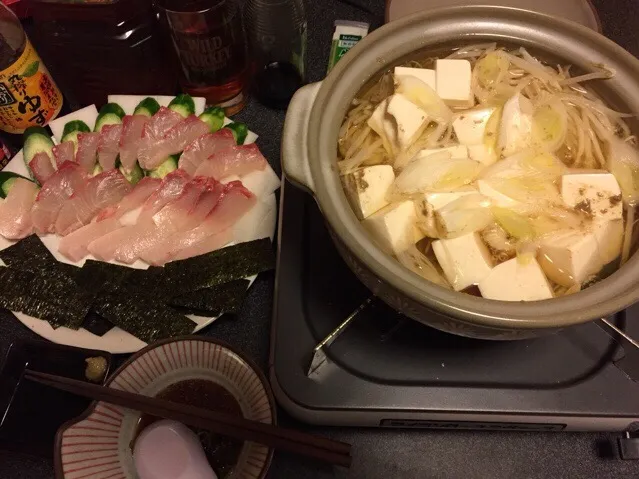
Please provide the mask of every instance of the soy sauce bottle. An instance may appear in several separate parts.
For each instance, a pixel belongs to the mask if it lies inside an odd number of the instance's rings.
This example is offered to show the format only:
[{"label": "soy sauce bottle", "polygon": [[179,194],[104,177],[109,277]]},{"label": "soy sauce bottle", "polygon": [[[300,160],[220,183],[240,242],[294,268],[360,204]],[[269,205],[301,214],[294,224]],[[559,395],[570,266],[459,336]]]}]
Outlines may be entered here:
[{"label": "soy sauce bottle", "polygon": [[307,34],[307,24],[303,0],[247,0],[244,12],[247,35],[252,59],[253,72],[252,93],[259,101],[267,106],[278,109],[285,109],[296,90],[305,83],[305,65]]}]

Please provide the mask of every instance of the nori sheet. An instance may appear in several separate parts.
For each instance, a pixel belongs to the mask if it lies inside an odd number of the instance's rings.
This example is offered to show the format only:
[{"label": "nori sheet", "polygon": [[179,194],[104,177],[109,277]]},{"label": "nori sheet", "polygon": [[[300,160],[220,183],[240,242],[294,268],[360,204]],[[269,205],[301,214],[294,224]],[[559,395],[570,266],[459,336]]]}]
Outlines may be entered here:
[{"label": "nori sheet", "polygon": [[268,237],[227,247],[202,255],[182,260],[170,262],[165,265],[164,290],[170,291],[176,295],[211,287],[222,284],[273,269],[275,265],[275,257],[271,243]]},{"label": "nori sheet", "polygon": [[46,268],[52,267],[56,267],[59,263],[42,242],[38,235],[33,234],[8,247],[0,252],[0,258],[8,266],[33,272],[38,272]]},{"label": "nori sheet", "polygon": [[97,336],[102,336],[112,329],[114,326],[112,323],[100,315],[91,308],[85,318],[81,326],[81,327],[93,334]]},{"label": "nori sheet", "polygon": [[36,273],[4,266],[0,271],[0,306],[4,307],[13,311],[19,311],[37,318],[47,320],[54,327],[66,326],[72,329],[78,329],[86,316],[94,299],[94,295],[88,294],[78,288],[74,281],[56,268],[47,269]]},{"label": "nori sheet", "polygon": [[171,298],[168,303],[172,307],[190,314],[194,314],[207,317],[219,316],[223,313],[237,314],[246,296],[249,281],[242,279],[220,285],[191,292]]},{"label": "nori sheet", "polygon": [[192,333],[197,324],[185,316],[160,303],[145,296],[129,292],[121,293],[113,292],[98,295],[93,305],[94,310],[100,315],[117,326],[138,338],[148,343],[163,339]]},{"label": "nori sheet", "polygon": [[103,291],[117,291],[123,280],[131,273],[132,269],[128,267],[103,262],[94,260],[87,260],[76,276],[76,280],[81,287],[87,291],[95,293]]}]

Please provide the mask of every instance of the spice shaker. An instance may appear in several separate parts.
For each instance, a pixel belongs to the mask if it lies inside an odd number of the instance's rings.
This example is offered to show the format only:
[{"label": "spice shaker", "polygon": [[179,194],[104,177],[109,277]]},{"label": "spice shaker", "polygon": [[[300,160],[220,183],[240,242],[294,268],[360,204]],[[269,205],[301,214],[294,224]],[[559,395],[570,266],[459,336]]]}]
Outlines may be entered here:
[{"label": "spice shaker", "polygon": [[307,33],[307,24],[303,0],[247,0],[244,12],[246,29],[252,59],[253,75],[253,93],[259,101],[268,106],[281,109],[286,108],[294,92],[305,83],[305,64]]}]

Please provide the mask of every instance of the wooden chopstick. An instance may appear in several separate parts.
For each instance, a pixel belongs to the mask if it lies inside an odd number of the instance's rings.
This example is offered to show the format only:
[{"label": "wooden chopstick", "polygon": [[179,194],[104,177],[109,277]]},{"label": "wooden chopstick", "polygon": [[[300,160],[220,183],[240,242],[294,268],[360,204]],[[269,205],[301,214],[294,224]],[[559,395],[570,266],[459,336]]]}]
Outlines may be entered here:
[{"label": "wooden chopstick", "polygon": [[212,432],[240,440],[256,442],[264,445],[348,468],[351,462],[350,452],[351,446],[345,443],[311,435],[302,432],[205,409],[107,387],[96,385],[73,379],[26,369],[24,375],[29,380],[95,400],[102,401],[162,418],[174,420],[190,426],[208,430]]}]

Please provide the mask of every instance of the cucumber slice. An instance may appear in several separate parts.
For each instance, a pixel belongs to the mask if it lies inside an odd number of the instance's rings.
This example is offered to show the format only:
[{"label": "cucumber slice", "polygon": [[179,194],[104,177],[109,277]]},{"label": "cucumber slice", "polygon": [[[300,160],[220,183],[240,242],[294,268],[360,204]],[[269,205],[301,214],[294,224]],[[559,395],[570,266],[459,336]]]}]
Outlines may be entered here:
[{"label": "cucumber slice", "polygon": [[48,154],[50,159],[53,158],[52,147],[53,149],[54,144],[48,133],[44,128],[38,126],[34,126],[26,129],[23,135],[24,141],[23,156],[24,162],[33,180],[32,172],[29,167],[29,163],[37,153],[44,152]]},{"label": "cucumber slice", "polygon": [[125,115],[124,111],[118,104],[114,103],[107,103],[101,108],[98,116],[96,120],[94,131],[100,132],[102,128],[106,125],[118,124],[122,123],[122,119]]},{"label": "cucumber slice", "polygon": [[96,120],[98,116],[98,111],[95,105],[90,105],[63,116],[57,118],[49,123],[48,125],[51,130],[56,141],[61,142],[65,126],[72,121],[77,120],[83,121],[91,130],[94,128]]},{"label": "cucumber slice", "polygon": [[163,178],[170,173],[178,169],[178,161],[181,154],[180,152],[179,154],[171,155],[157,168],[146,172],[149,177],[162,179]]},{"label": "cucumber slice", "polygon": [[233,122],[224,127],[232,131],[234,137],[237,144],[239,145],[243,145],[249,132],[248,128],[245,124]]},{"label": "cucumber slice", "polygon": [[195,113],[195,106],[193,98],[187,94],[181,94],[177,96],[169,103],[168,108],[173,110],[185,117]]},{"label": "cucumber slice", "polygon": [[151,97],[147,97],[140,102],[138,104],[134,109],[133,114],[146,116],[150,117],[154,115],[158,111],[160,107],[159,103],[155,99]]},{"label": "cucumber slice", "polygon": [[21,178],[26,180],[31,181],[30,179],[18,174],[12,172],[4,171],[0,171],[0,198],[6,198],[11,188],[17,179]]},{"label": "cucumber slice", "polygon": [[144,172],[138,163],[136,162],[134,166],[130,172],[128,172],[121,166],[119,166],[119,169],[126,179],[133,185],[137,184],[144,176]]},{"label": "cucumber slice", "polygon": [[203,121],[208,124],[211,133],[219,130],[224,125],[225,114],[223,109],[219,107],[211,107],[206,109],[203,113],[199,115],[199,119]]},{"label": "cucumber slice", "polygon": [[80,120],[74,120],[67,123],[64,127],[61,142],[72,141],[74,144],[75,151],[77,151],[78,141],[78,133],[85,133],[91,131],[88,125],[84,122]]},{"label": "cucumber slice", "polygon": [[103,172],[103,170],[102,166],[98,163],[95,164],[95,165],[91,176],[95,176]]},{"label": "cucumber slice", "polygon": [[[121,106],[126,114],[132,114],[139,103],[143,100],[148,97],[155,99],[159,105],[167,107],[174,100],[175,96],[155,95],[125,95],[114,94],[108,95],[107,100],[110,103],[115,103]],[[206,106],[206,99],[203,97],[192,97],[195,105],[195,114],[198,115],[204,111]]]}]

